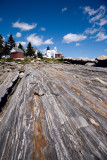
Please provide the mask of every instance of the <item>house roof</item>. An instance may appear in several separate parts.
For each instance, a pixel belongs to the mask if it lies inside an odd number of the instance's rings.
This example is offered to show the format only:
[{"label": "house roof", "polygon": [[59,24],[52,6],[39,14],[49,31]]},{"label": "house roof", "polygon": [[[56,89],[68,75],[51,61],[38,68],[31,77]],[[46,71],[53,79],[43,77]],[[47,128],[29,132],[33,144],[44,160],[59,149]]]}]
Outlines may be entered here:
[{"label": "house roof", "polygon": [[16,47],[13,47],[11,51],[11,53],[20,52],[20,53],[24,53],[25,52],[21,49]]}]

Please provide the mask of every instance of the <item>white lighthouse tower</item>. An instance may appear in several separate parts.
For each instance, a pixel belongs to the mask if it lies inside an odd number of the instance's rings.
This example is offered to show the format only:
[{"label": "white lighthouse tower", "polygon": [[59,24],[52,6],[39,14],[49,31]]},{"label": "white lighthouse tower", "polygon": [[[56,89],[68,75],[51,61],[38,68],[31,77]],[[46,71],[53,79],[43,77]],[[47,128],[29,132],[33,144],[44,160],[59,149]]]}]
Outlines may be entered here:
[{"label": "white lighthouse tower", "polygon": [[52,56],[51,57],[51,52],[50,47],[47,47],[46,52],[46,54],[47,58],[51,58]]}]

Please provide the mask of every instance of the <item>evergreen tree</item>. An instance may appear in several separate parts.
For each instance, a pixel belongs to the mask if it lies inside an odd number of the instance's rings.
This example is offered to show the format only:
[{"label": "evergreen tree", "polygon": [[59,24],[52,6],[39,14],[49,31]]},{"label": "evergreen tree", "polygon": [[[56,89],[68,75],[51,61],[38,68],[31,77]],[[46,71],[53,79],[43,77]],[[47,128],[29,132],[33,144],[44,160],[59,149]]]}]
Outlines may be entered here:
[{"label": "evergreen tree", "polygon": [[27,50],[26,55],[32,57],[30,56],[34,56],[34,52],[33,48],[31,44],[31,42],[29,42],[27,48]]},{"label": "evergreen tree", "polygon": [[38,52],[37,55],[37,57],[43,59],[43,57],[42,53]]},{"label": "evergreen tree", "polygon": [[19,43],[18,49],[19,47],[22,51],[23,49],[24,55],[25,56],[26,56],[25,51],[21,43]]},{"label": "evergreen tree", "polygon": [[23,47],[21,43],[20,42],[18,48],[22,49],[23,51]]},{"label": "evergreen tree", "polygon": [[4,47],[3,50],[4,55],[9,55],[10,53],[10,49],[7,42],[6,42]]},{"label": "evergreen tree", "polygon": [[15,40],[14,40],[12,35],[10,35],[8,41],[9,50],[11,50],[14,46],[15,48]]},{"label": "evergreen tree", "polygon": [[3,45],[4,41],[2,35],[0,35],[0,58],[3,54]]}]

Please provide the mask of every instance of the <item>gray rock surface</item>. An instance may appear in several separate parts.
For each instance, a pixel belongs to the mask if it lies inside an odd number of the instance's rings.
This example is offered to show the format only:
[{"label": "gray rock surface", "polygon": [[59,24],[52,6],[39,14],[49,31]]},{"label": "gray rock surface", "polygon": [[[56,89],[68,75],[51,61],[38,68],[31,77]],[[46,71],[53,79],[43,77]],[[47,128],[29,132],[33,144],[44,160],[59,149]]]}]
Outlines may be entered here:
[{"label": "gray rock surface", "polygon": [[[35,66],[27,65],[24,75],[8,102],[7,109],[0,116],[0,160],[29,160],[31,159],[38,160],[103,160],[107,159],[107,92],[107,68],[98,68],[87,66],[78,66],[62,64],[44,64],[36,64]],[[12,74],[9,71],[8,74]]]}]

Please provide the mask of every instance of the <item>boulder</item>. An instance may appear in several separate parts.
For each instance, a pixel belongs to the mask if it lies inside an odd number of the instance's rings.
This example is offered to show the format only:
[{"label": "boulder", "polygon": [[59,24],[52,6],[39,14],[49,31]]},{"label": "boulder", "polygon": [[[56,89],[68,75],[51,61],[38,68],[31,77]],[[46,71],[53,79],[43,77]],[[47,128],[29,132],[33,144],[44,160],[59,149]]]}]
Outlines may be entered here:
[{"label": "boulder", "polygon": [[87,66],[95,66],[95,63],[89,63],[91,62],[84,64]]},{"label": "boulder", "polygon": [[107,56],[101,55],[103,56],[98,56],[100,57],[96,58],[97,62],[97,66],[100,67],[107,67]]},{"label": "boulder", "polygon": [[32,60],[31,63],[34,63],[34,60]]},{"label": "boulder", "polygon": [[24,74],[22,71],[19,75],[20,80],[22,77],[23,79]]},{"label": "boulder", "polygon": [[65,59],[64,62],[65,63],[69,62],[73,64],[78,64],[85,65],[87,63],[95,63],[95,60],[92,60],[87,57],[84,57],[80,58],[73,58]]}]

